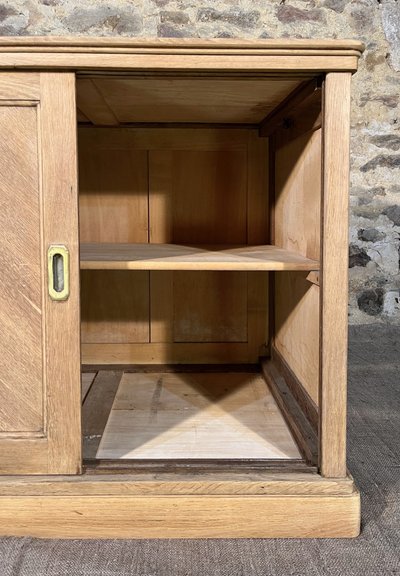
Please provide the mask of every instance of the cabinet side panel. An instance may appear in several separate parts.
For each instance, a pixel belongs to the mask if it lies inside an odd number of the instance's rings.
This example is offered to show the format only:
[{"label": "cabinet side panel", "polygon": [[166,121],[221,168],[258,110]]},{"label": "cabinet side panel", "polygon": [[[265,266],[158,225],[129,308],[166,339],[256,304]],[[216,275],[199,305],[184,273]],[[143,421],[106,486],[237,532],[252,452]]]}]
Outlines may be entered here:
[{"label": "cabinet side panel", "polygon": [[40,245],[40,217],[37,106],[0,106],[0,197],[0,317],[1,321],[0,340],[0,428],[1,434],[14,433],[44,433],[43,382],[42,322],[41,260]]},{"label": "cabinet side panel", "polygon": [[321,129],[301,135],[290,141],[276,151],[275,160],[275,245],[296,252],[313,259],[320,260],[320,217],[321,195]]},{"label": "cabinet side panel", "polygon": [[319,287],[307,281],[307,273],[297,272],[279,272],[275,277],[275,347],[292,370],[314,404],[318,405],[319,392]]},{"label": "cabinet side panel", "polygon": [[[317,260],[320,258],[321,167],[321,128],[299,136],[277,149],[275,157],[275,193],[274,226],[275,244],[279,246]],[[307,274],[300,272],[275,273],[275,346],[314,404],[319,405],[319,361],[320,291],[319,285],[307,281]]]}]

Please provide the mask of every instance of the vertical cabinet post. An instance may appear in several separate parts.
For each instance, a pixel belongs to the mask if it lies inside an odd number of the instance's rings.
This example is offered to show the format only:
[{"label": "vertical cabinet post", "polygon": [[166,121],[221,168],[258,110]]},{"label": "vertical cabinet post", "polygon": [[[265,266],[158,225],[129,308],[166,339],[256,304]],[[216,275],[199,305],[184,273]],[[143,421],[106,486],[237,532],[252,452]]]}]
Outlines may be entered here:
[{"label": "vertical cabinet post", "polygon": [[334,477],[346,477],[346,401],[347,379],[348,251],[348,209],[349,163],[350,91],[351,72],[333,72],[327,74],[324,85],[323,112],[323,193],[322,226],[321,320],[320,357],[320,422],[319,427],[320,449],[320,471],[323,476]]}]

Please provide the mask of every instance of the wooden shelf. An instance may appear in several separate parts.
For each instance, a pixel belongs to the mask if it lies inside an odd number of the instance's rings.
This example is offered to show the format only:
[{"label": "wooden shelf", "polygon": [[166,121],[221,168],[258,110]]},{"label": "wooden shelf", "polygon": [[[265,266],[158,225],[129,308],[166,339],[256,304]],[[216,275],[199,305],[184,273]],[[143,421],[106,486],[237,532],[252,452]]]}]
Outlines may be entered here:
[{"label": "wooden shelf", "polygon": [[128,244],[106,243],[82,243],[81,248],[81,269],[140,270],[188,270],[263,271],[296,270],[311,271],[319,269],[319,262],[271,245],[251,246],[228,246],[224,245],[206,246],[193,246],[169,244]]}]

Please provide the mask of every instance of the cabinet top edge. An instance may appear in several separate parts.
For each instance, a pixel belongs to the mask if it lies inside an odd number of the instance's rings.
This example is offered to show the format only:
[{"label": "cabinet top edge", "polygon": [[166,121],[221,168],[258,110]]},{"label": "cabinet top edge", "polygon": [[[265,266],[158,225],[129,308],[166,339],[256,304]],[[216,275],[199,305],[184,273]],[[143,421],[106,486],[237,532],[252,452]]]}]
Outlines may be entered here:
[{"label": "cabinet top edge", "polygon": [[324,52],[332,51],[333,53],[347,51],[352,54],[357,53],[361,54],[365,48],[364,44],[360,41],[351,39],[289,39],[285,38],[256,40],[227,38],[209,39],[185,38],[137,38],[115,37],[53,36],[29,36],[21,37],[9,36],[0,38],[0,51],[6,52],[8,48],[20,48],[24,50],[41,48],[51,49],[55,52],[62,48],[66,49],[81,48],[88,52],[99,48],[112,50],[121,48],[142,50],[155,49],[183,51],[193,49],[198,49],[206,51],[220,49],[221,51],[242,50],[245,54],[248,50],[273,51],[295,51],[300,50],[306,52],[320,51]]}]

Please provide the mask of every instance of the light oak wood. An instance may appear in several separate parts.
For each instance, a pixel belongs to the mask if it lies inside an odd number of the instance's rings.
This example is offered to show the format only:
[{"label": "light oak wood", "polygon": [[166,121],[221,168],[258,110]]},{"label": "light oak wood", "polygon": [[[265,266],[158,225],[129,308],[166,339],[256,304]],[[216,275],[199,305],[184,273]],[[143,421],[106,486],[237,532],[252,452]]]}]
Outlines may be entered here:
[{"label": "light oak wood", "polygon": [[[149,150],[149,184],[150,242],[157,243],[148,249],[162,250],[165,242],[188,243],[209,241],[218,242],[246,242],[247,156],[246,152],[249,131],[238,134],[237,142],[242,148],[232,150],[218,130],[200,130],[200,134],[193,133],[192,145],[187,141],[186,130],[171,132],[170,150]],[[152,327],[150,340],[169,342],[173,345],[180,342],[247,342],[247,278],[239,273],[221,274],[218,267],[205,272],[197,265],[184,267],[187,271],[165,274],[150,274]],[[166,145],[166,135],[160,131],[160,137]],[[203,148],[196,150],[198,138]],[[223,218],[227,221],[227,226],[220,226]],[[154,321],[157,329],[152,331]],[[178,266],[169,269],[183,269]]]},{"label": "light oak wood", "polygon": [[41,149],[43,197],[43,232],[44,246],[60,243],[68,247],[70,267],[69,272],[70,294],[68,300],[61,302],[54,302],[44,295],[46,321],[45,346],[47,350],[47,403],[49,450],[48,471],[55,474],[66,473],[78,473],[81,469],[81,432],[80,345],[79,264],[78,209],[77,172],[75,79],[73,73],[42,73],[41,78]]},{"label": "light oak wood", "polygon": [[[294,251],[310,258],[319,259],[320,253],[321,173],[321,131],[318,130],[296,138],[277,150],[275,156],[275,196],[274,217],[275,241],[276,245]],[[274,338],[276,347],[314,402],[318,405],[319,399],[319,351],[320,295],[318,286],[307,281],[305,274],[290,272],[283,274],[277,274],[275,278],[275,333]]]},{"label": "light oak wood", "polygon": [[114,344],[100,344],[82,343],[82,363],[87,364],[161,364],[165,363],[206,364],[246,363],[258,361],[258,354],[254,355],[254,349],[249,347],[249,342],[211,342],[177,343],[169,341],[165,342],[137,343],[126,344],[122,343]]},{"label": "light oak wood", "polygon": [[[96,148],[93,144],[97,134],[88,133],[92,140],[87,140],[82,144],[81,131],[78,142],[79,152],[79,178],[80,242],[148,242],[148,170],[147,151],[126,149],[122,144],[120,149],[108,149]],[[150,337],[149,312],[149,274],[145,272],[106,272],[100,270],[84,272],[81,276],[81,298],[82,342],[148,342]]]},{"label": "light oak wood", "polygon": [[77,86],[78,106],[94,124],[109,124],[143,122],[230,123],[257,124],[283,99],[299,85],[302,79],[288,78],[245,79],[209,78],[201,76],[191,78],[149,77],[142,78],[112,77],[98,77],[91,79],[78,79]]},{"label": "light oak wood", "polygon": [[343,41],[333,40],[284,40],[242,41],[223,39],[214,40],[170,39],[152,40],[102,39],[50,38],[36,37],[32,40],[10,37],[2,41],[0,48],[0,66],[7,68],[65,68],[78,70],[91,69],[161,70],[192,71],[206,70],[243,72],[247,70],[252,72],[281,71],[291,72],[296,69],[296,75],[313,70],[356,70],[359,57],[364,48],[362,43],[350,40]]},{"label": "light oak wood", "polygon": [[118,343],[149,342],[150,336],[149,313],[149,276],[148,272],[108,270],[84,270],[81,274],[81,323],[82,343]]},{"label": "light oak wood", "polygon": [[[154,243],[173,241],[260,242],[268,240],[266,171],[267,141],[258,137],[255,129],[153,129],[83,129],[79,131],[81,174],[81,240],[107,238],[118,242],[135,236],[143,242],[149,240]],[[122,274],[84,272],[82,277],[83,343],[117,342],[133,344],[147,341],[171,343],[171,358],[176,357],[175,342],[247,342],[248,358],[256,361],[265,343],[267,298],[266,279],[260,275],[201,273],[203,274],[150,273],[150,316],[149,333],[145,331],[146,320],[145,274],[141,278],[126,273],[123,284],[117,280]],[[148,176],[144,154],[149,154],[149,216],[143,185],[138,186],[133,178],[131,165]],[[127,323],[112,322],[112,310],[120,317],[129,318]],[[119,171],[115,183],[110,177],[110,165]],[[137,210],[138,227],[125,225],[133,219]],[[111,219],[106,217],[109,206],[114,211]],[[122,223],[119,227],[114,226],[115,219]],[[221,226],[228,216],[229,225]],[[219,347],[216,343],[213,358]],[[193,197],[197,204],[193,210]],[[196,271],[198,265],[190,263]]]},{"label": "light oak wood", "polygon": [[282,101],[275,108],[261,123],[259,129],[260,136],[270,136],[280,128],[288,126],[288,122],[291,118],[294,110],[305,103],[315,94],[316,90],[321,90],[318,88],[319,80],[315,78],[310,81],[301,83]]},{"label": "light oak wood", "polygon": [[351,495],[354,491],[354,483],[352,478],[335,479],[324,478],[306,468],[300,472],[294,466],[286,470],[223,471],[213,472],[203,471],[200,478],[198,473],[189,471],[155,472],[144,471],[119,474],[92,474],[89,466],[85,474],[78,476],[22,476],[16,477],[6,476],[0,477],[0,496],[121,496],[190,495],[246,495],[266,494],[273,495]]},{"label": "light oak wood", "polygon": [[[77,223],[76,123],[73,74],[15,74],[15,93],[13,86],[13,73],[1,73],[0,84],[9,103],[0,108],[1,129],[8,137],[2,139],[1,162],[2,230],[8,239],[1,252],[3,260],[0,290],[3,330],[1,371],[2,387],[2,436],[0,440],[0,471],[10,473],[76,473],[81,467],[80,406],[79,293],[78,283],[79,267]],[[64,243],[70,252],[70,298],[63,302],[54,302],[48,297],[45,261],[48,245]],[[32,106],[12,105],[11,100],[15,95],[26,98]],[[40,114],[35,104],[40,99]],[[30,78],[33,90],[29,92]],[[60,116],[64,122],[59,125]]]},{"label": "light oak wood", "polygon": [[309,134],[305,134],[291,141],[275,153],[275,199],[274,214],[275,235],[274,242],[278,246],[303,255],[309,258],[318,260],[320,252],[321,172],[321,130]]},{"label": "light oak wood", "polygon": [[323,182],[322,251],[321,300],[320,395],[320,465],[322,474],[326,476],[342,477],[346,475],[346,417],[347,373],[347,320],[348,268],[348,203],[350,143],[350,91],[351,75],[346,73],[327,74],[324,87]]},{"label": "light oak wood", "polygon": [[98,449],[99,444],[105,428],[122,375],[120,371],[107,370],[98,372],[95,378],[88,395],[83,405],[82,412],[83,455],[84,458],[94,458]]},{"label": "light oak wood", "polygon": [[316,464],[318,459],[318,441],[316,433],[302,409],[302,407],[292,393],[285,373],[281,369],[281,365],[274,359],[266,359],[261,362],[262,373],[274,397],[276,402],[284,417],[298,445],[303,456],[308,463]]},{"label": "light oak wood", "polygon": [[6,105],[10,105],[12,101],[19,101],[19,105],[24,104],[30,106],[35,105],[35,101],[39,101],[41,92],[40,89],[40,75],[37,73],[10,72],[12,73],[2,72],[0,78],[0,98],[3,102],[0,104],[5,106],[4,101],[8,102]]},{"label": "light oak wood", "polygon": [[[41,292],[44,282],[41,276],[40,199],[38,153],[38,120],[37,109],[15,106],[0,107],[0,125],[2,133],[8,135],[0,141],[0,178],[1,184],[0,237],[0,255],[2,272],[0,276],[0,311],[1,316],[0,347],[1,351],[0,370],[0,437],[21,432],[44,433],[45,415],[43,408],[43,385],[42,314],[43,310]],[[7,88],[12,92],[12,81],[7,74]],[[21,244],[21,234],[30,241]],[[16,462],[15,467],[24,465]],[[21,340],[23,334],[23,346]]]},{"label": "light oak wood", "polygon": [[0,437],[0,450],[1,474],[46,474],[48,469],[48,439],[44,437],[40,437],[40,433],[36,436],[32,433],[27,434],[25,433],[13,433],[13,437]]},{"label": "light oak wood", "polygon": [[[150,241],[183,244],[246,244],[247,198],[247,137],[241,150],[226,150],[222,144],[219,149],[213,150],[180,149],[179,144],[176,149],[172,148],[164,162],[164,174],[162,171],[160,155],[165,153],[151,151],[149,160],[150,182]],[[158,231],[161,221],[166,224],[165,238],[161,239]],[[152,164],[156,158],[156,167]],[[153,207],[153,200],[158,204]],[[162,200],[164,205],[160,206]]]},{"label": "light oak wood", "polygon": [[360,532],[360,501],[358,492],[351,495],[333,496],[324,495],[306,496],[208,496],[204,495],[182,496],[108,496],[100,497],[61,496],[43,497],[5,496],[0,498],[0,534],[18,536],[86,538],[164,538],[181,538],[316,537],[356,537]]},{"label": "light oak wood", "polygon": [[[173,277],[173,286],[174,290],[171,311],[173,322],[173,342],[177,343],[194,342],[222,342],[226,343],[243,342],[248,342],[248,275],[238,272],[227,272],[223,273],[210,271],[199,274],[199,269],[192,268],[192,271],[174,272]],[[255,339],[258,334],[254,334]]]},{"label": "light oak wood", "polygon": [[[269,155],[268,140],[260,138],[255,131],[249,131],[247,154],[247,243],[253,245],[266,244],[270,242],[269,212],[270,195],[269,186],[269,172],[268,159]],[[269,328],[269,274],[264,272],[258,273],[247,274],[247,325],[248,345],[253,358],[258,358],[266,354],[268,344]]]},{"label": "light oak wood", "polygon": [[[355,71],[363,47],[359,42],[291,40],[244,41],[228,40],[45,39],[35,38],[0,38],[0,124],[7,137],[1,142],[0,179],[6,206],[0,238],[3,275],[0,280],[1,319],[6,318],[0,369],[8,374],[0,409],[0,472],[65,475],[0,480],[0,533],[22,535],[82,537],[178,537],[357,536],[359,529],[359,496],[345,469],[347,201],[350,73]],[[271,346],[274,360],[270,383],[307,458],[312,460],[316,452],[307,441],[307,419],[313,427],[319,415],[320,475],[294,458],[297,468],[282,468],[280,476],[268,469],[160,472],[128,469],[105,462],[90,466],[85,476],[66,476],[80,471],[79,270],[76,177],[76,107],[79,120],[104,126],[80,129],[81,236],[85,243],[160,244],[156,249],[222,244],[252,251],[256,246],[275,246],[297,256],[308,268],[229,270],[191,269],[83,270],[83,360],[95,363],[253,362]],[[94,458],[121,375],[99,374],[85,397],[85,455]],[[45,255],[49,244],[63,242],[71,251],[71,296],[58,304],[47,298]],[[200,376],[209,384],[193,396],[205,413],[214,415],[237,397],[236,393],[221,396],[211,373]],[[326,73],[322,116],[319,92],[288,108],[278,122],[280,102],[301,83],[312,81]],[[118,127],[118,122],[145,122],[199,122],[186,127]],[[271,141],[258,138],[256,123],[272,112],[264,127]],[[254,388],[239,387],[249,403],[237,411],[249,412]],[[246,435],[262,420],[256,410],[246,428]],[[206,447],[219,446],[219,428]],[[78,73],[78,107],[75,100],[74,73]],[[225,122],[247,122],[239,128],[222,126]],[[323,162],[323,201],[321,210],[321,158]],[[269,319],[266,310],[269,283],[271,298]],[[217,376],[218,383],[227,378],[226,369]],[[214,130],[205,128],[204,121],[215,122]],[[294,410],[292,400],[302,408],[303,416]],[[183,92],[188,109],[180,107]],[[233,423],[225,410],[222,420]],[[256,441],[245,451],[257,448]]]},{"label": "light oak wood", "polygon": [[319,414],[318,407],[306,390],[277,349],[274,344],[271,347],[271,357],[277,369],[282,375],[289,389],[291,394],[298,404],[304,415],[306,417],[315,433],[318,434],[319,422]]},{"label": "light oak wood", "polygon": [[11,47],[29,47],[33,50],[53,49],[57,51],[62,49],[73,51],[80,47],[86,50],[101,48],[128,48],[157,49],[167,54],[169,49],[179,51],[183,48],[192,49],[199,49],[209,51],[215,50],[217,51],[243,49],[260,49],[280,51],[294,51],[301,50],[312,53],[317,50],[341,51],[357,51],[361,52],[364,48],[364,44],[358,40],[350,39],[297,39],[293,38],[256,40],[250,39],[228,39],[224,38],[212,39],[184,38],[186,39],[172,38],[148,39],[144,38],[108,37],[61,36],[9,37],[1,37],[0,46]]},{"label": "light oak wood", "polygon": [[186,459],[283,458],[300,458],[300,454],[272,396],[262,378],[256,373],[124,373],[97,453],[97,458],[106,459],[124,458],[137,459],[155,459],[182,458]]},{"label": "light oak wood", "polygon": [[0,67],[6,69],[10,68],[18,70],[31,69],[50,69],[86,71],[96,68],[108,70],[114,68],[124,70],[135,70],[146,71],[150,69],[156,71],[195,72],[201,69],[220,73],[226,71],[243,73],[244,70],[250,70],[254,73],[285,72],[289,73],[296,69],[296,77],[303,73],[340,70],[353,72],[357,70],[359,55],[359,51],[351,51],[343,54],[332,52],[320,53],[288,52],[264,54],[254,53],[241,54],[240,50],[232,60],[233,54],[226,53],[218,54],[204,54],[200,48],[199,53],[185,54],[176,53],[168,54],[164,53],[164,58],[160,58],[161,53],[128,53],[125,49],[120,53],[114,49],[87,53],[60,51],[44,51],[36,52],[30,49],[26,52],[6,49],[0,52]]},{"label": "light oak wood", "polygon": [[[199,127],[172,127],[168,126],[124,127],[98,127],[81,125],[78,129],[79,139],[79,146],[87,150],[104,150],[103,158],[106,158],[110,151],[117,151],[125,156],[128,150],[136,152],[129,157],[137,157],[140,150],[153,151],[171,151],[175,150],[192,152],[197,151],[211,152],[216,151],[236,151],[245,153],[249,139],[249,132],[258,133],[255,129],[239,127],[227,128],[203,126]],[[160,167],[166,173],[164,177],[168,177],[168,155],[157,156],[154,152],[151,156],[154,163],[159,158]],[[163,159],[166,165],[162,165]],[[114,159],[118,158],[115,153]]]},{"label": "light oak wood", "polygon": [[274,343],[277,349],[315,404],[319,405],[319,335],[320,291],[319,287],[307,281],[307,273],[285,272],[275,275],[275,332]]},{"label": "light oak wood", "polygon": [[107,104],[102,93],[91,79],[79,79],[77,82],[77,105],[79,109],[84,115],[86,121],[88,120],[94,124],[107,125],[118,125],[119,122],[111,108]]},{"label": "light oak wood", "polygon": [[[99,131],[92,131],[85,128],[79,130],[78,146],[79,150],[79,200],[80,222],[80,242],[148,242],[148,166],[147,151],[125,147],[125,143],[120,136],[120,146],[104,148],[97,146],[95,142]],[[87,136],[82,138],[82,132]],[[136,226],[131,226],[134,220]]]},{"label": "light oak wood", "polygon": [[87,395],[89,391],[94,379],[96,375],[96,373],[84,372],[81,376],[82,398],[82,403],[84,402]]},{"label": "light oak wood", "polygon": [[310,282],[318,286],[320,286],[319,279],[320,272],[318,271],[313,271],[308,274],[306,279]]},{"label": "light oak wood", "polygon": [[230,271],[239,270],[251,271],[292,270],[315,270],[319,268],[318,261],[275,246],[230,246],[222,245],[206,246],[167,244],[137,244],[83,243],[81,247],[81,269],[86,270],[222,270]]},{"label": "light oak wood", "polygon": [[289,142],[302,135],[319,130],[322,126],[322,89],[318,88],[304,101],[295,108],[287,117],[280,128],[278,128],[274,134],[277,149],[284,146]]},{"label": "light oak wood", "polygon": [[297,40],[293,42],[287,39],[258,41],[214,40],[209,41],[169,39],[147,41],[108,39],[91,39],[85,42],[80,39],[52,38],[38,38],[27,42],[18,37],[2,41],[0,53],[0,66],[14,68],[65,68],[78,70],[97,69],[141,70],[190,72],[204,70],[220,72],[226,71],[242,73],[247,70],[253,73],[277,71],[296,72],[297,77],[301,73],[313,71],[346,70],[353,71],[357,69],[358,58],[364,47],[360,42],[327,40],[319,41]]}]

